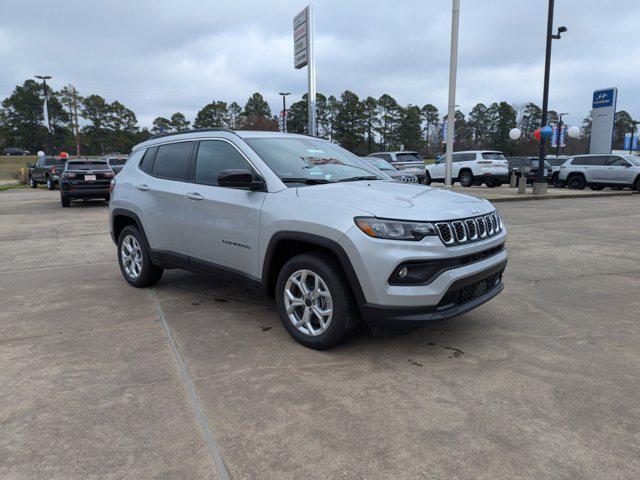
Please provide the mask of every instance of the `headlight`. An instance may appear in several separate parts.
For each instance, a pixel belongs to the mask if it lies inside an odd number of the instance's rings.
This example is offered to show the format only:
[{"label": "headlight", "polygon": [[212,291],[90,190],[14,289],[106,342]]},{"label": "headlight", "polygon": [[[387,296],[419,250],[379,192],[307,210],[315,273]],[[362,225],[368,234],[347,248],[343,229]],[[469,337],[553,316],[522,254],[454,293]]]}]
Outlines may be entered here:
[{"label": "headlight", "polygon": [[432,223],[424,222],[406,222],[394,220],[381,219],[370,217],[358,217],[354,219],[359,229],[369,236],[375,238],[397,240],[418,241],[427,236],[437,235],[436,228]]}]

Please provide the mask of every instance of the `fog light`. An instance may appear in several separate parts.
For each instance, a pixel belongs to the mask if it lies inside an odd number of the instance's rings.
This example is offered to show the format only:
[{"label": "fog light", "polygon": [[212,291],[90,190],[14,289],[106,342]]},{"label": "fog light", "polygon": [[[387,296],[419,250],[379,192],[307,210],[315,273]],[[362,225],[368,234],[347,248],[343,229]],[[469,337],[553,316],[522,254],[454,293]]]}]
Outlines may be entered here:
[{"label": "fog light", "polygon": [[400,268],[398,272],[398,277],[402,279],[406,278],[406,277],[408,274],[408,268],[405,266],[404,266]]}]

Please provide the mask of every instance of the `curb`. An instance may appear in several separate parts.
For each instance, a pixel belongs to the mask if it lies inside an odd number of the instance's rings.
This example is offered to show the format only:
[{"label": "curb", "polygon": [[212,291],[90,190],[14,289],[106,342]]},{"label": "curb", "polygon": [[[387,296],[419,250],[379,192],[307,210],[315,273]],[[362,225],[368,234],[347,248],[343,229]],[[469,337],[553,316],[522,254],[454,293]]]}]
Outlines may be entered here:
[{"label": "curb", "polygon": [[495,203],[509,202],[526,201],[548,200],[557,199],[569,199],[592,198],[606,197],[625,196],[636,195],[639,193],[631,190],[626,192],[587,193],[573,196],[575,195],[563,195],[553,194],[539,195],[525,194],[520,196],[491,198],[486,198],[484,199]]}]

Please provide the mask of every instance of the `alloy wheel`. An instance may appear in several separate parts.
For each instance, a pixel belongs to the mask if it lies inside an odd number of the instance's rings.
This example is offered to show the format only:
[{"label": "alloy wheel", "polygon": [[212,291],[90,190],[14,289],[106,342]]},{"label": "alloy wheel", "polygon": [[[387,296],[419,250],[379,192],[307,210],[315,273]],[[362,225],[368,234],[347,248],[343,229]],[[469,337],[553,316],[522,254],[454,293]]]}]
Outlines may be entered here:
[{"label": "alloy wheel", "polygon": [[133,235],[126,235],[121,244],[120,253],[123,268],[126,274],[132,279],[137,279],[140,275],[142,271],[142,251],[139,242]]},{"label": "alloy wheel", "polygon": [[311,270],[303,269],[295,272],[286,281],[284,289],[284,304],[287,316],[295,328],[304,335],[317,336],[325,332],[331,323],[333,312],[333,304],[330,292],[324,280],[317,274]]},{"label": "alloy wheel", "polygon": [[473,177],[471,173],[467,171],[464,171],[460,176],[460,181],[461,185],[465,187],[469,187],[472,185],[473,181]]}]

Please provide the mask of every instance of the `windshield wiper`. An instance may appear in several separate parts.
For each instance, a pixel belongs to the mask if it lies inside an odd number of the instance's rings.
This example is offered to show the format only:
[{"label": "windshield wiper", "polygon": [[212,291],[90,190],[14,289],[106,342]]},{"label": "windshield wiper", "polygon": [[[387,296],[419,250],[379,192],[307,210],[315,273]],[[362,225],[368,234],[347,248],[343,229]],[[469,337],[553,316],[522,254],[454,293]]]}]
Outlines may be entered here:
[{"label": "windshield wiper", "polygon": [[376,176],[353,176],[355,177],[350,177],[339,180],[337,181],[340,182],[354,181],[369,180],[380,180],[380,178]]},{"label": "windshield wiper", "polygon": [[319,178],[297,177],[286,177],[280,179],[284,183],[301,183],[310,185],[319,184],[323,184],[334,183],[334,182],[324,179]]}]

